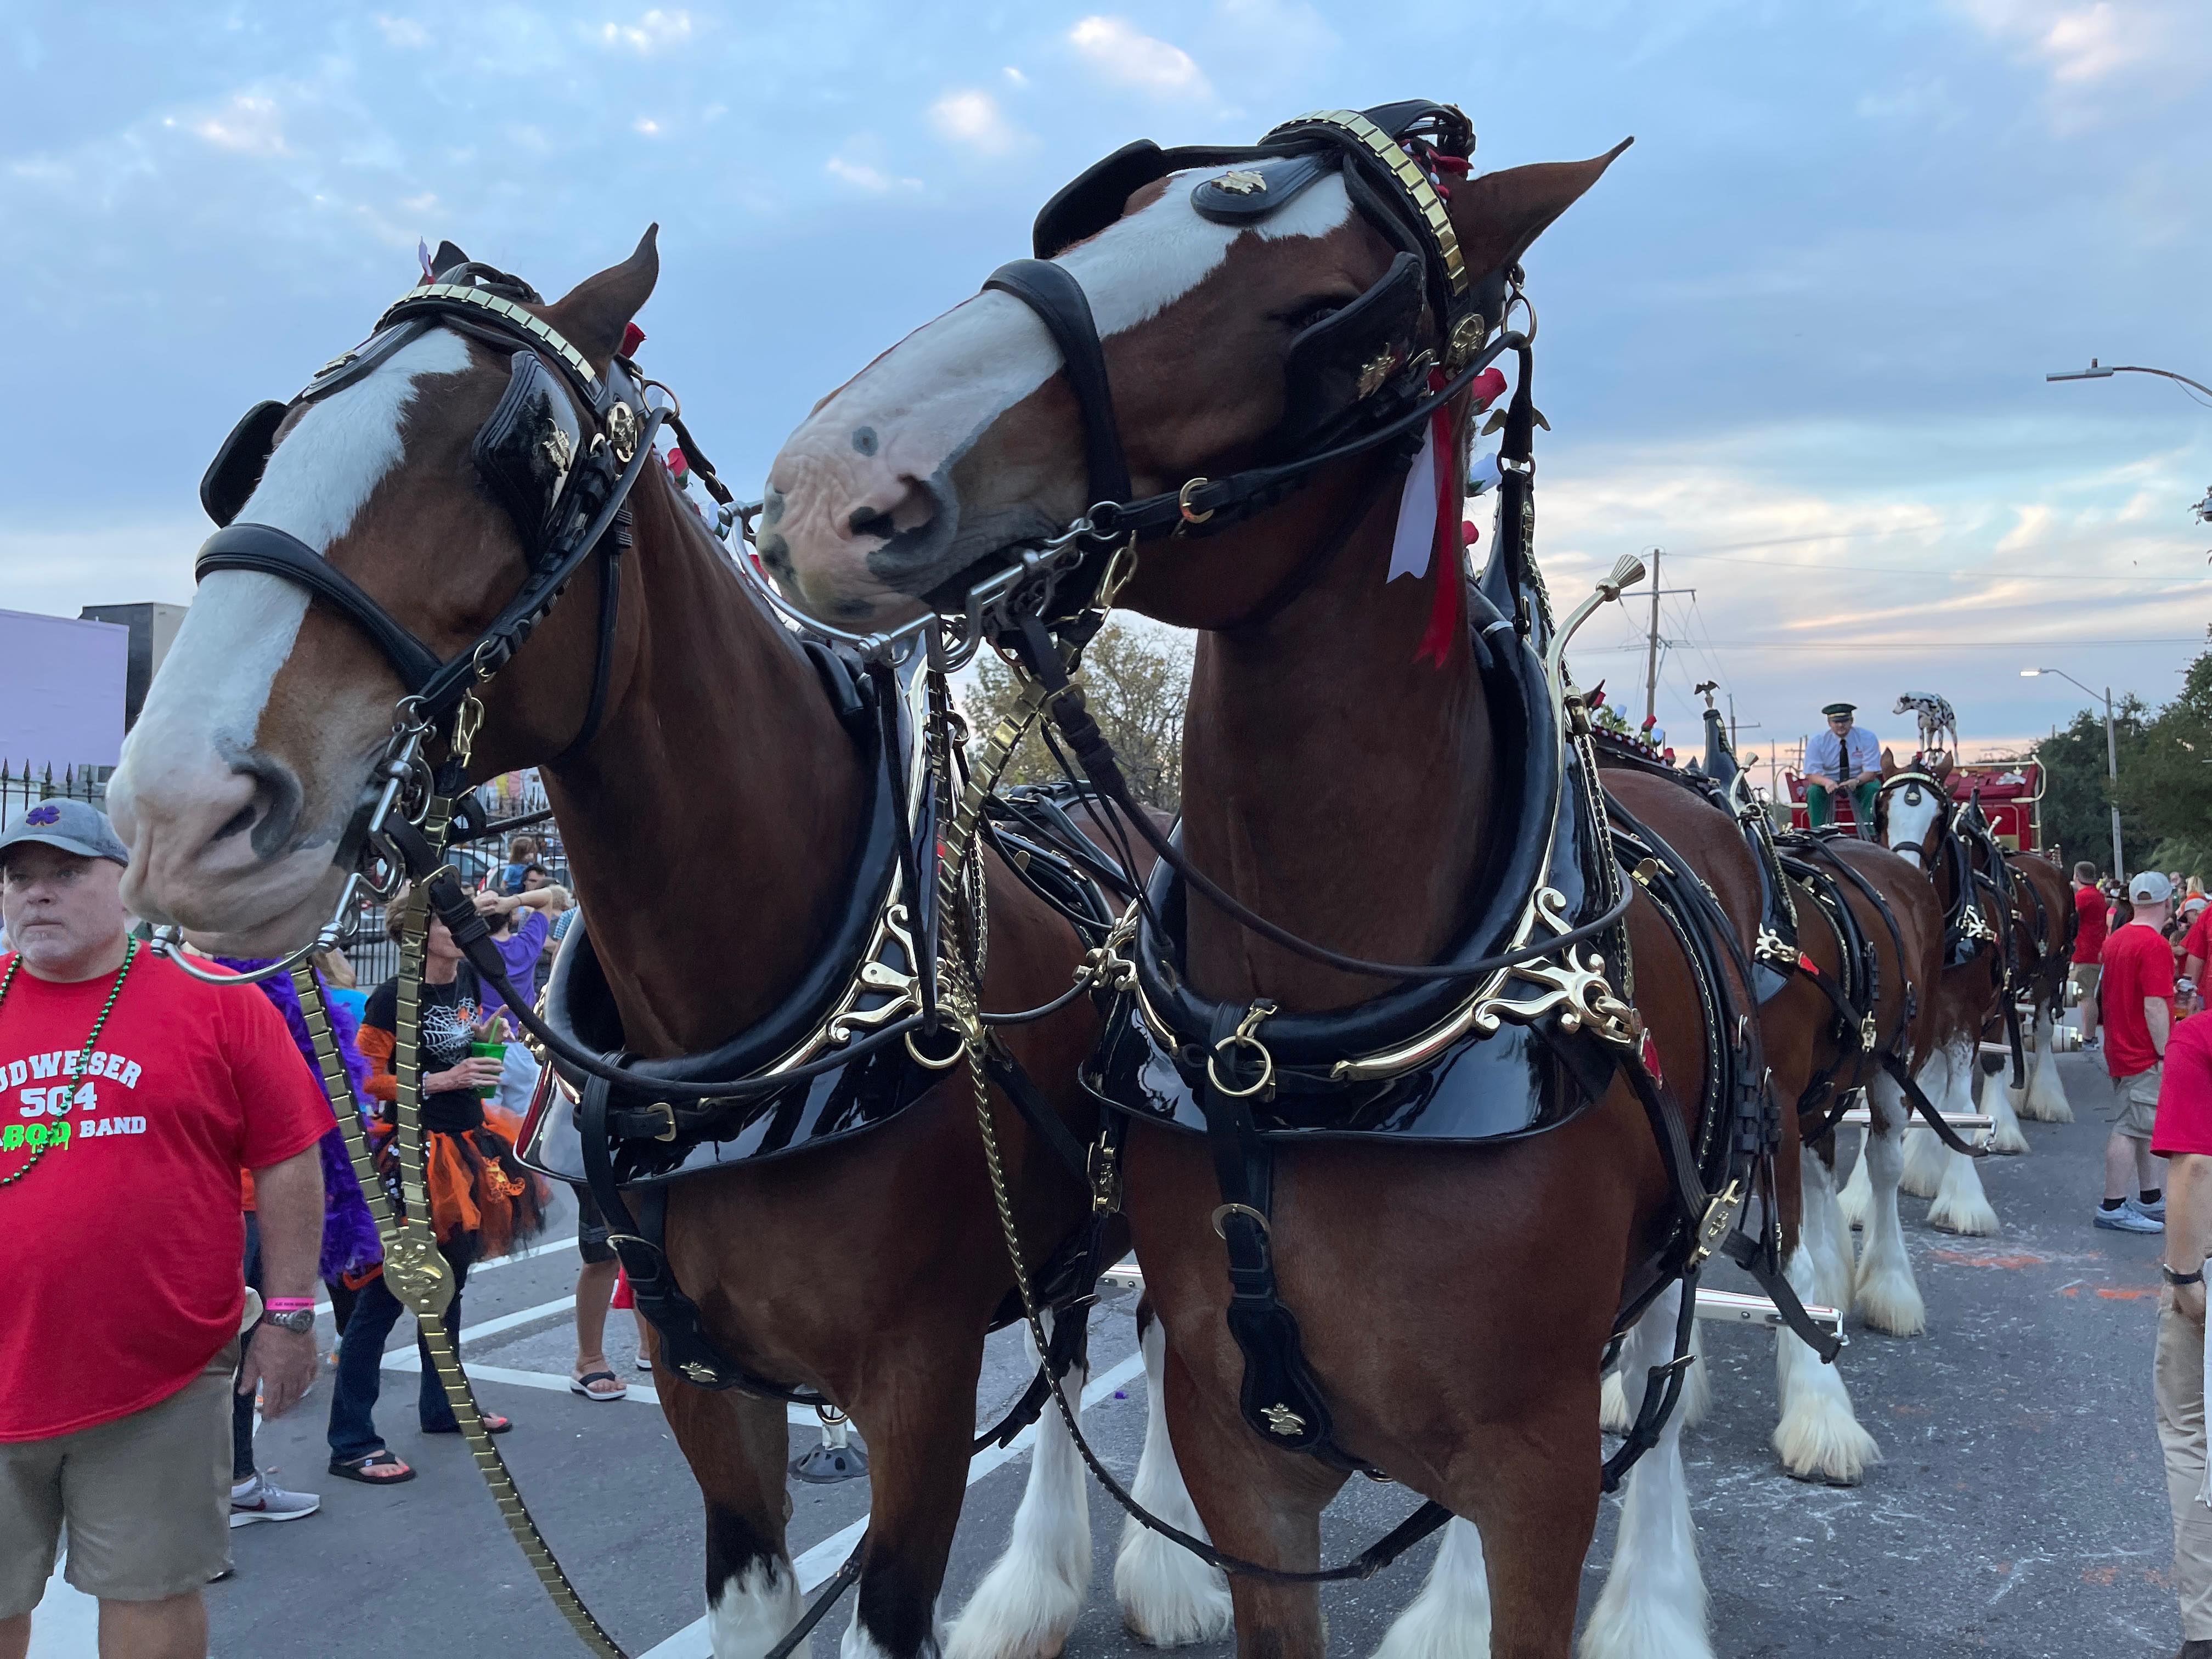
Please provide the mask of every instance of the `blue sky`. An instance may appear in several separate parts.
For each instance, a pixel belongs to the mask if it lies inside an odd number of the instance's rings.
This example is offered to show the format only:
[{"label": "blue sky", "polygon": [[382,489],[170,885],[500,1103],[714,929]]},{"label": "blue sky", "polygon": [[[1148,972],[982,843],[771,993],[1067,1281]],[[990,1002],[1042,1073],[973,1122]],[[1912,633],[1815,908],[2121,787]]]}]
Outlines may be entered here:
[{"label": "blue sky", "polygon": [[[625,254],[647,221],[661,222],[662,287],[643,315],[646,363],[679,389],[703,444],[742,488],[817,397],[1026,246],[1035,208],[1081,165],[1128,139],[1241,140],[1304,109],[1430,95],[1469,110],[1486,167],[1594,154],[1632,132],[1638,143],[1528,261],[1540,313],[1540,550],[1556,587],[1580,587],[1623,551],[1664,546],[1668,635],[1662,720],[1686,735],[1692,679],[1723,678],[1745,720],[1795,739],[1832,696],[1860,701],[1887,737],[1899,691],[1931,689],[1957,703],[1969,745],[2039,733],[2080,702],[2063,682],[2017,677],[2033,663],[2162,699],[2204,633],[2212,533],[2187,513],[2212,483],[2212,412],[2147,376],[2046,386],[2041,374],[2099,357],[2212,377],[2212,32],[2198,0],[1956,0],[1955,3],[1328,3],[1221,0],[1118,6],[888,4],[854,0],[774,8],[386,4],[378,7],[13,5],[0,18],[11,94],[0,107],[0,282],[14,335],[15,393],[0,409],[9,511],[0,526],[0,607],[73,614],[82,603],[188,599],[198,471],[245,405],[289,392],[414,279],[416,239],[446,237],[554,292]],[[1642,608],[1593,623],[1577,672],[1640,684]]]}]

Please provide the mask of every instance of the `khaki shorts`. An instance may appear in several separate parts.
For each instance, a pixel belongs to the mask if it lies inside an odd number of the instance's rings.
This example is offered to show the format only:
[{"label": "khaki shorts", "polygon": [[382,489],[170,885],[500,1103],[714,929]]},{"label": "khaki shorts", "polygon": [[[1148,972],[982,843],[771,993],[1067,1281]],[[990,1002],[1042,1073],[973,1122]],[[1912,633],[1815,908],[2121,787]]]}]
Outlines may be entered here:
[{"label": "khaki shorts", "polygon": [[2114,1108],[2109,1117],[2118,1133],[2128,1138],[2148,1141],[2153,1138],[2156,1104],[2162,1075],[2162,1062],[2148,1070],[2124,1079],[2112,1079],[2115,1097]]},{"label": "khaki shorts", "polygon": [[2086,1000],[2095,994],[2100,976],[2101,963],[2074,963],[2069,969],[2069,980],[2078,1001]]},{"label": "khaki shorts", "polygon": [[103,1601],[154,1601],[198,1589],[223,1566],[228,1555],[232,1454],[232,1393],[240,1345],[234,1339],[183,1389],[153,1406],[93,1427],[41,1440],[0,1443],[0,1620],[29,1613],[43,1595],[64,1522],[69,1528],[67,1583]]}]

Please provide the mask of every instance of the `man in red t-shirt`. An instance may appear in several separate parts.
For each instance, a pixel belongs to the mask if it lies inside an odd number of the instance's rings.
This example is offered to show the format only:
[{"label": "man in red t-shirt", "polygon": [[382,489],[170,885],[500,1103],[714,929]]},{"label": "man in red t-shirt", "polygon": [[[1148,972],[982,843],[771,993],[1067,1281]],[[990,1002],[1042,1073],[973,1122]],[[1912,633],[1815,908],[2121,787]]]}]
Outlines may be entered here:
[{"label": "man in red t-shirt", "polygon": [[2163,1057],[2172,1024],[2171,999],[2175,988],[2172,949],[2162,933],[2173,890],[2168,878],[2158,872],[2142,872],[2128,886],[2133,915],[2105,941],[2097,1000],[2105,1032],[2105,1055],[2117,1097],[2106,1151],[2105,1197],[2094,1215],[2097,1226],[2130,1231],[2161,1232],[2165,1202],[2149,1152]]},{"label": "man in red t-shirt", "polygon": [[2080,1010],[2084,1044],[2094,1039],[2097,1011],[2095,1000],[2102,949],[2109,933],[2110,905],[2097,884],[2097,868],[2092,862],[2081,861],[2074,866],[2074,902],[2077,915],[2077,931],[2069,974]]},{"label": "man in red t-shirt", "polygon": [[[332,1121],[330,1108],[273,1005],[247,987],[204,984],[130,937],[118,887],[127,854],[101,812],[82,802],[46,801],[26,809],[0,840],[0,915],[15,951],[0,956],[0,1236],[13,1244],[17,1267],[0,1302],[0,1656],[21,1656],[66,1522],[69,1583],[99,1599],[101,1655],[204,1656],[208,1635],[200,1587],[224,1567],[230,1521],[231,1393],[260,1387],[265,1415],[281,1415],[310,1388],[317,1367],[312,1314],[324,1210],[318,1139]],[[240,1332],[248,1322],[238,1171],[255,1175],[268,1310],[240,1365]]]},{"label": "man in red t-shirt", "polygon": [[2207,962],[2212,960],[2212,906],[2200,907],[2183,938],[2184,975],[2194,986],[2194,1000],[2189,1006],[2202,1006],[2203,987],[2203,975]]},{"label": "man in red t-shirt", "polygon": [[2203,1270],[2212,1247],[2212,1016],[2197,1015],[2176,1024],[2166,1048],[2151,1146],[2154,1153],[2169,1159],[2163,1275],[2168,1285],[2161,1296],[2154,1373],[2154,1393],[2174,1525],[2174,1583],[2188,1659],[2212,1659],[2212,1510],[2205,1504],[2207,1457],[2203,1382],[2206,1301]]}]

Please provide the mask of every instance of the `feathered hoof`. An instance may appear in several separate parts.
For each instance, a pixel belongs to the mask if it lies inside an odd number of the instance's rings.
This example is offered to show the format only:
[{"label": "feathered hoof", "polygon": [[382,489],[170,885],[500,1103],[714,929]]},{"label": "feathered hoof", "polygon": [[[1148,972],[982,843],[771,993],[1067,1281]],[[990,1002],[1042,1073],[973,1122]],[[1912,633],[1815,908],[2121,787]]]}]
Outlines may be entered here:
[{"label": "feathered hoof", "polygon": [[1868,1328],[1898,1337],[1913,1337],[1923,1334],[1928,1328],[1924,1299],[1909,1278],[1876,1272],[1862,1273],[1854,1297],[1854,1310]]},{"label": "feathered hoof", "polygon": [[1221,1639],[1230,1635],[1234,1622],[1231,1601],[1224,1577],[1175,1544],[1132,1522],[1121,1547],[1115,1568],[1115,1588],[1126,1628],[1138,1641],[1163,1649]]},{"label": "feathered hoof", "polygon": [[1874,1438],[1840,1402],[1816,1401],[1790,1412],[1775,1428],[1771,1441],[1790,1477],[1804,1482],[1851,1487],[1861,1483],[1869,1467],[1881,1461],[1881,1451]]},{"label": "feathered hoof", "polygon": [[1703,1619],[1652,1598],[1622,1597],[1612,1601],[1602,1596],[1577,1646],[1577,1659],[1715,1659]]},{"label": "feathered hoof", "polygon": [[1469,1523],[1456,1518],[1449,1523],[1427,1581],[1413,1602],[1392,1624],[1372,1659],[1488,1659],[1491,1650],[1491,1613],[1486,1575],[1478,1536]]},{"label": "feathered hoof", "polygon": [[1930,1208],[1927,1218],[1930,1226],[1958,1236],[1986,1237],[2000,1232],[2000,1220],[1986,1200],[1968,1193],[1940,1200]]},{"label": "feathered hoof", "polygon": [[1991,1153],[2002,1156],[2026,1155],[2031,1152],[2031,1146],[2014,1121],[1998,1122],[1992,1129],[1985,1144]]},{"label": "feathered hoof", "polygon": [[2053,1123],[2069,1123],[2075,1121],[2069,1103],[2062,1097],[2057,1099],[2040,1098],[2032,1088],[2017,1109],[2019,1116],[2027,1120]]}]

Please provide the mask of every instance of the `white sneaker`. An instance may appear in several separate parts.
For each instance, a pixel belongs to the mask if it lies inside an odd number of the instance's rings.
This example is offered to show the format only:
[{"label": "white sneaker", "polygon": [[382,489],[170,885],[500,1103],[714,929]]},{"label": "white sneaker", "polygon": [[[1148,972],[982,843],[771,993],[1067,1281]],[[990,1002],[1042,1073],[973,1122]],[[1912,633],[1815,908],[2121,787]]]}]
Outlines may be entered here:
[{"label": "white sneaker", "polygon": [[288,1492],[276,1486],[258,1472],[249,1480],[232,1486],[229,1525],[233,1529],[258,1522],[281,1522],[301,1518],[319,1510],[319,1496],[313,1494]]},{"label": "white sneaker", "polygon": [[2094,1224],[2098,1228],[2146,1234],[2159,1234],[2164,1231],[2163,1221],[2142,1212],[2130,1200],[2116,1210],[2109,1210],[2099,1206],[2094,1212]]}]

